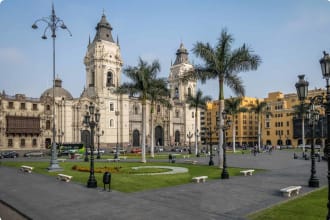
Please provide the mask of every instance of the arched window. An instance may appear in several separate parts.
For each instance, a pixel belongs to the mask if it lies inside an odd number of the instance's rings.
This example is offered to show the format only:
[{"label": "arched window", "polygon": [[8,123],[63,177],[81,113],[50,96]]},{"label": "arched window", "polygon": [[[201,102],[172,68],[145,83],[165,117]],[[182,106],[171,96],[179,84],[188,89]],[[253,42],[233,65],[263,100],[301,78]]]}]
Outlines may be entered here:
[{"label": "arched window", "polygon": [[191,88],[189,86],[188,91],[188,96],[191,96]]},{"label": "arched window", "polygon": [[179,91],[177,87],[175,89],[175,93],[174,98],[177,98],[178,100],[179,96]]},{"label": "arched window", "polygon": [[106,82],[107,87],[113,86],[114,85],[113,80],[113,76],[112,72],[108,72],[107,75],[107,84]]},{"label": "arched window", "polygon": [[134,105],[134,114],[137,114],[135,115],[139,114],[139,109],[138,105]]},{"label": "arched window", "polygon": [[90,82],[89,87],[94,87],[95,83],[95,72],[91,72],[91,78]]},{"label": "arched window", "polygon": [[157,113],[160,113],[160,105],[157,105]]},{"label": "arched window", "polygon": [[112,119],[110,119],[110,123],[109,124],[110,128],[113,128],[114,126],[114,120]]},{"label": "arched window", "polygon": [[49,111],[50,111],[50,105],[46,105],[46,110]]}]

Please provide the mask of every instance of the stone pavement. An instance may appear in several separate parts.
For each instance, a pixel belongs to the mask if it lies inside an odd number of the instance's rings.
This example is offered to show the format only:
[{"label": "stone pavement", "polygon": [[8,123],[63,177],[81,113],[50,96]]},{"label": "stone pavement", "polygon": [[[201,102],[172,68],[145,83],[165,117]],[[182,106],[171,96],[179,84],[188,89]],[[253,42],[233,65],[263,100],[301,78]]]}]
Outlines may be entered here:
[{"label": "stone pavement", "polygon": [[[122,193],[117,191],[105,192],[102,188],[88,189],[84,185],[72,182],[68,183],[58,181],[53,177],[41,175],[34,173],[30,174],[22,173],[17,169],[0,166],[0,199],[15,210],[10,212],[6,205],[0,205],[0,216],[1,220],[14,219],[79,219],[111,219],[115,220],[140,219],[148,220],[159,219],[193,219],[221,219],[225,220],[244,219],[247,214],[251,213],[289,199],[281,196],[279,189],[292,185],[302,185],[302,195],[314,189],[307,187],[310,172],[311,160],[306,161],[301,159],[293,160],[293,153],[278,149],[271,154],[265,153],[254,156],[250,154],[242,154],[228,155],[228,166],[265,169],[267,171],[256,173],[252,176],[238,176],[225,180],[212,180],[208,179],[206,183],[197,184],[193,183],[172,187],[133,193]],[[317,175],[320,179],[320,186],[327,185],[327,162],[316,162],[317,170]],[[200,162],[208,163],[208,158],[197,158]],[[176,159],[179,166],[180,159]]]}]

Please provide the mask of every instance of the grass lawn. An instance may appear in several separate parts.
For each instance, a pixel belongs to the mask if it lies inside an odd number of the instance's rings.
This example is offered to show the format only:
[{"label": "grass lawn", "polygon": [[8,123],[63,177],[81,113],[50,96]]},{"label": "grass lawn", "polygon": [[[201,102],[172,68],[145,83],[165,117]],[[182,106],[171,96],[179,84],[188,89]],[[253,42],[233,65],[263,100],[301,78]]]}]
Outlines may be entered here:
[{"label": "grass lawn", "polygon": [[[182,164],[177,163],[173,164],[172,163],[148,162],[148,164],[128,162],[121,162],[116,164],[107,162],[99,162],[95,161],[95,176],[99,187],[103,187],[103,173],[96,173],[97,169],[105,168],[111,168],[111,173],[112,177],[111,186],[112,189],[123,192],[133,192],[160,188],[184,184],[191,183],[191,178],[195,176],[202,176],[206,175],[210,179],[220,179],[221,170],[215,166],[200,165]],[[46,175],[55,176],[59,173],[67,174],[73,177],[72,181],[79,182],[86,185],[89,175],[89,171],[85,172],[74,170],[71,168],[74,166],[83,168],[87,170],[89,167],[89,163],[83,162],[60,162],[60,166],[64,170],[60,172],[48,172],[47,169],[49,162],[5,161],[1,161],[2,166],[20,167],[22,164],[35,167],[33,172]],[[136,167],[138,166],[175,166],[188,168],[188,173],[165,175],[135,175],[131,167]],[[240,175],[239,171],[244,169],[236,168],[229,168],[228,171],[231,176]],[[165,169],[158,169],[143,169],[138,172],[165,172],[169,170]],[[119,169],[115,169],[115,167],[119,167]]]},{"label": "grass lawn", "polygon": [[327,212],[327,208],[326,206],[327,202],[328,188],[326,187],[308,194],[302,197],[294,199],[288,200],[288,201],[275,206],[265,210],[249,215],[247,219],[254,220],[266,220],[264,219],[271,220],[322,220],[326,219]]}]

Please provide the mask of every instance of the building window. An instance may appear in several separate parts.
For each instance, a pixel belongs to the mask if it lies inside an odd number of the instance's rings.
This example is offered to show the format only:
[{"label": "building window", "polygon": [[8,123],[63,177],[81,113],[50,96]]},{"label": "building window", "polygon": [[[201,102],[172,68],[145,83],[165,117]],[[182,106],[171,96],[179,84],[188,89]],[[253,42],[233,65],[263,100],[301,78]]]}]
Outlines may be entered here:
[{"label": "building window", "polygon": [[46,105],[46,110],[49,111],[50,111],[50,105]]},{"label": "building window", "polygon": [[33,104],[32,106],[32,110],[38,110],[37,104]]},{"label": "building window", "polygon": [[114,120],[112,119],[110,119],[110,123],[109,124],[110,128],[114,128]]},{"label": "building window", "polygon": [[8,139],[8,147],[11,147],[9,148],[13,147],[13,139]]},{"label": "building window", "polygon": [[25,147],[25,139],[21,139],[20,142],[20,147]]},{"label": "building window", "polygon": [[9,102],[8,104],[8,108],[11,109],[15,108],[14,107],[14,103],[13,102]]},{"label": "building window", "polygon": [[107,87],[113,86],[114,85],[113,80],[113,74],[110,72],[108,72],[107,75],[107,82],[106,83]]},{"label": "building window", "polygon": [[178,118],[180,117],[180,113],[179,110],[176,110],[175,113],[175,117]]},{"label": "building window", "polygon": [[25,103],[20,103],[20,108],[21,110],[25,110],[26,108],[26,107]]},{"label": "building window", "polygon": [[137,114],[135,115],[139,114],[139,109],[137,105],[135,105],[134,108],[134,114]]},{"label": "building window", "polygon": [[267,136],[270,136],[270,131],[268,131],[266,132]]},{"label": "building window", "polygon": [[160,113],[160,105],[157,105],[157,113]]},{"label": "building window", "polygon": [[178,99],[179,97],[179,92],[178,88],[175,88],[175,93],[174,98]]},{"label": "building window", "polygon": [[191,96],[191,88],[189,86],[188,91],[188,96]]},{"label": "building window", "polygon": [[37,147],[37,139],[33,138],[35,139],[32,139],[32,145],[33,147]]},{"label": "building window", "polygon": [[194,118],[194,112],[192,112],[192,118]]},{"label": "building window", "polygon": [[110,102],[110,111],[114,111],[114,103]]},{"label": "building window", "polygon": [[50,129],[51,125],[50,127],[50,121],[48,119],[46,122],[46,130],[50,130],[51,128]]}]

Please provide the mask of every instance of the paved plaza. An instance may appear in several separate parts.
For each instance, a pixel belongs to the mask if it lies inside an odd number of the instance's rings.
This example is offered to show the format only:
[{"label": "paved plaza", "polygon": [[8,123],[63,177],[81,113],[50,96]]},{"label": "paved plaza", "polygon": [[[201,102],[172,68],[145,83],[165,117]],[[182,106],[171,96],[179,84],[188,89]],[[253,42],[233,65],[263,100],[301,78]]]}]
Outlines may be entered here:
[{"label": "paved plaza", "polygon": [[[183,220],[206,219],[219,219],[223,220],[244,219],[246,215],[289,199],[281,196],[279,189],[292,185],[302,185],[301,193],[305,194],[314,189],[307,187],[310,172],[311,160],[293,159],[293,152],[281,150],[275,150],[271,155],[264,153],[254,156],[250,154],[228,154],[228,166],[233,167],[259,168],[267,171],[256,173],[252,176],[236,176],[226,180],[208,180],[204,183],[193,183],[172,187],[133,193],[124,193],[116,191],[106,192],[101,188],[89,189],[84,185],[72,182],[68,183],[58,181],[53,177],[33,173],[29,174],[23,173],[17,169],[0,166],[0,200],[13,209],[9,209],[5,204],[0,204],[0,216],[2,220],[13,219],[50,219],[112,219],[116,220],[141,219],[179,219]],[[320,186],[327,185],[327,162],[316,162],[317,170],[317,175],[320,179]],[[197,158],[202,163],[208,164],[208,158]],[[180,158],[176,162],[179,167]]]}]

